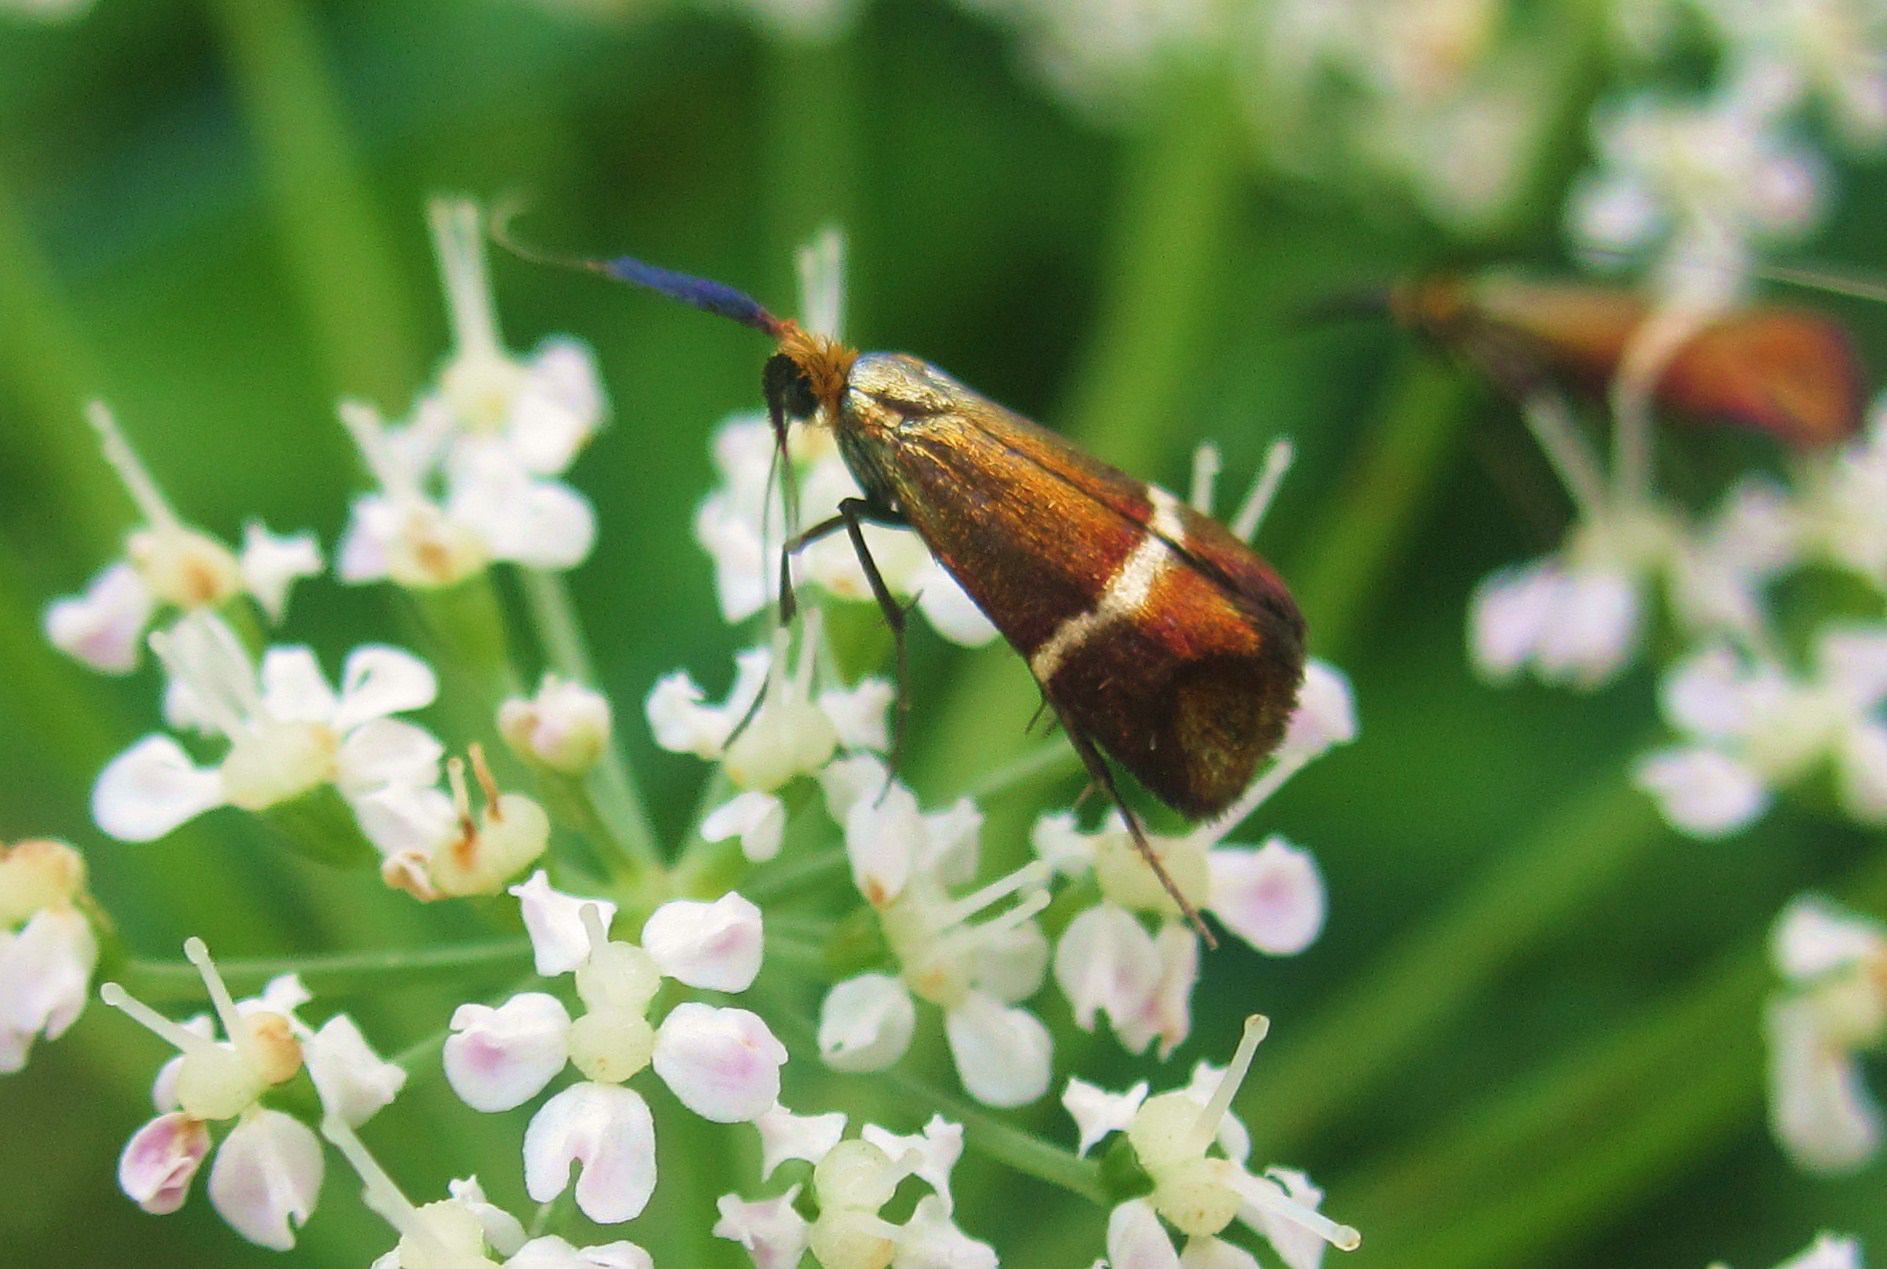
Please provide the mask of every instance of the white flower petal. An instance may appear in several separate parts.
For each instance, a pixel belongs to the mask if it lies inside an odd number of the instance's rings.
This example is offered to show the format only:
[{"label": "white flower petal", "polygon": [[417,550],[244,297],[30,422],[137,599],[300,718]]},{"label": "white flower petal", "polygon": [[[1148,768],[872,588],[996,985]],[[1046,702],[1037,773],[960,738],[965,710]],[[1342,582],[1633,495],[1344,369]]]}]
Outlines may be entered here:
[{"label": "white flower petal", "polygon": [[451,1200],[473,1214],[491,1250],[502,1257],[514,1254],[526,1244],[526,1236],[522,1224],[509,1213],[489,1202],[476,1175],[449,1180],[447,1188]]},{"label": "white flower petal", "polygon": [[898,896],[911,876],[916,845],[925,839],[925,825],[914,794],[902,784],[895,782],[879,796],[857,798],[845,818],[845,842],[855,884],[870,905],[882,908]]},{"label": "white flower petal", "polygon": [[1215,1237],[1190,1238],[1180,1258],[1181,1269],[1261,1269],[1259,1262],[1251,1253]]},{"label": "white flower petal", "polygon": [[583,906],[594,904],[599,908],[603,926],[607,930],[617,910],[614,902],[566,894],[550,887],[546,872],[539,868],[524,882],[509,888],[508,892],[519,899],[522,918],[533,945],[536,971],[540,976],[551,977],[573,970],[590,955],[590,942],[581,917]]},{"label": "white flower petal", "polygon": [[1775,1269],[1863,1269],[1861,1246],[1857,1239],[1824,1235],[1818,1237],[1815,1243],[1803,1252],[1778,1265]]},{"label": "white flower petal", "polygon": [[1180,923],[1168,923],[1162,926],[1154,938],[1154,956],[1158,967],[1155,987],[1143,998],[1139,1012],[1116,1023],[1123,1046],[1134,1052],[1141,1052],[1154,1038],[1160,1040],[1158,1055],[1163,1061],[1190,1033],[1190,997],[1199,977],[1199,943],[1189,928]]},{"label": "white flower petal", "polygon": [[1550,617],[1539,633],[1537,664],[1541,679],[1584,689],[1599,687],[1621,670],[1636,650],[1641,617],[1642,600],[1632,579],[1624,574],[1602,569],[1569,572],[1554,596]]},{"label": "white flower petal", "polygon": [[1092,1032],[1098,1014],[1105,1013],[1118,1032],[1123,1021],[1136,1015],[1156,985],[1159,970],[1152,937],[1132,914],[1116,904],[1104,901],[1077,915],[1069,924],[1056,947],[1054,966],[1055,980],[1069,1004],[1077,1026]]},{"label": "white flower petal", "polygon": [[132,565],[120,560],[94,577],[83,593],[54,601],[46,611],[44,623],[46,637],[54,647],[93,669],[120,675],[132,671],[139,663],[143,638],[155,609],[155,600],[146,584]]},{"label": "white flower petal", "polygon": [[960,646],[977,647],[991,643],[998,635],[997,628],[949,573],[933,561],[918,571],[912,582],[912,589],[918,594],[918,607],[932,627],[947,640]]},{"label": "white flower petal", "polygon": [[530,1240],[503,1262],[504,1269],[653,1269],[655,1263],[647,1252],[635,1244],[625,1240],[585,1247],[575,1247],[561,1237],[545,1236]]},{"label": "white flower petal", "polygon": [[343,670],[340,697],[331,725],[343,734],[367,721],[426,707],[436,699],[438,688],[437,676],[424,660],[401,649],[379,645],[357,647],[348,657]]},{"label": "white flower petal", "polygon": [[1663,715],[1672,726],[1702,740],[1727,740],[1745,736],[1754,721],[1754,703],[1744,669],[1733,650],[1715,647],[1681,661],[1660,683],[1660,702]]},{"label": "white flower petal", "polygon": [[158,1116],[134,1133],[121,1155],[118,1167],[118,1185],[142,1210],[159,1215],[176,1212],[185,1202],[192,1182],[212,1143],[206,1124],[177,1111]]},{"label": "white flower petal", "polygon": [[1326,913],[1325,886],[1311,854],[1274,835],[1257,850],[1220,848],[1209,851],[1210,899],[1206,906],[1230,930],[1258,950],[1272,955],[1295,955],[1306,949],[1322,930]]},{"label": "white flower petal", "polygon": [[595,512],[587,498],[568,486],[552,482],[533,482],[520,505],[508,515],[505,524],[516,526],[514,531],[508,529],[492,543],[496,558],[513,560],[526,566],[549,570],[569,570],[587,559],[594,547],[597,531]]},{"label": "white flower petal", "polygon": [[746,1009],[718,1008],[690,1001],[672,1009],[657,1031],[652,1065],[681,1102],[703,1118],[722,1123],[752,1121],[777,1103],[780,1087],[779,1070],[789,1054],[759,1017]]},{"label": "white flower petal", "polygon": [[944,811],[929,813],[922,818],[925,830],[918,853],[916,866],[947,886],[966,885],[975,878],[980,856],[980,835],[984,816],[971,798],[963,797]]},{"label": "white flower petal", "polygon": [[571,1165],[581,1165],[576,1184],[576,1206],[592,1220],[608,1225],[633,1219],[644,1210],[656,1184],[656,1164],[653,1120],[642,1096],[624,1087],[585,1082],[569,1087],[548,1100],[532,1118],[525,1135],[523,1148],[526,1190],[533,1200],[542,1204],[556,1199],[569,1186]]},{"label": "white flower petal", "polygon": [[1799,983],[1877,956],[1887,955],[1887,928],[1871,920],[1855,916],[1816,896],[1806,895],[1794,899],[1779,916],[1772,939],[1772,958],[1783,976]]},{"label": "white flower petal", "polygon": [[447,1080],[459,1097],[474,1109],[490,1112],[512,1109],[536,1095],[565,1066],[570,1017],[561,1002],[546,993],[532,992],[518,994],[496,1008],[474,1003],[459,1005],[451,1020],[452,1033],[444,1043],[443,1064]]},{"label": "white flower petal", "polygon": [[327,724],[334,716],[339,701],[323,675],[313,650],[302,646],[274,646],[264,653],[258,673],[264,711],[275,720]]},{"label": "white flower petal", "polygon": [[1072,810],[1042,815],[1031,831],[1031,845],[1038,857],[1049,863],[1056,873],[1069,877],[1079,877],[1093,869],[1096,835],[1082,832]]},{"label": "white flower petal", "polygon": [[1038,923],[1030,920],[979,940],[969,964],[969,978],[974,987],[1005,1004],[1019,1003],[1035,995],[1046,979],[1050,958],[1050,946]]},{"label": "white flower petal", "polygon": [[835,759],[822,768],[817,777],[824,795],[828,812],[835,823],[843,826],[853,807],[863,798],[875,798],[886,789],[889,779],[888,769],[883,760],[874,754],[856,754]]},{"label": "white flower petal", "polygon": [[763,946],[762,916],[759,908],[734,891],[711,903],[678,899],[662,905],[652,914],[642,930],[641,943],[664,975],[700,989],[733,992],[744,991],[753,981],[761,965]]},{"label": "white flower petal", "polygon": [[1483,675],[1498,682],[1511,677],[1535,655],[1552,614],[1562,575],[1551,565],[1537,564],[1502,570],[1488,577],[1477,587],[1470,601],[1471,649],[1475,665]]},{"label": "white flower petal", "polygon": [[337,1114],[351,1126],[358,1126],[392,1102],[407,1080],[407,1072],[396,1063],[388,1062],[375,1053],[351,1018],[338,1013],[302,1042],[302,1053],[310,1076],[319,1093],[324,1110]]},{"label": "white flower petal", "polygon": [[862,1139],[884,1151],[886,1156],[927,1184],[942,1203],[945,1215],[954,1209],[949,1177],[964,1152],[964,1133],[963,1126],[933,1113],[920,1134],[895,1134],[875,1124],[866,1124],[861,1131]]},{"label": "white flower petal", "polygon": [[387,859],[406,857],[422,862],[459,834],[459,816],[451,798],[440,789],[399,784],[383,786],[351,800],[362,834]]},{"label": "white flower petal", "polygon": [[810,1225],[793,1207],[800,1188],[796,1185],[783,1195],[759,1201],[746,1201],[733,1194],[723,1195],[716,1201],[719,1217],[712,1231],[715,1236],[738,1243],[748,1252],[756,1269],[798,1269],[806,1250]]},{"label": "white flower petal", "polygon": [[1769,1051],[1770,1119],[1776,1138],[1799,1166],[1821,1173],[1846,1173],[1861,1167],[1880,1150],[1883,1130],[1881,1113],[1864,1083],[1864,1073],[1851,1055],[1827,1041],[1814,1008],[1798,999],[1773,1002],[1766,1017]]},{"label": "white flower petal", "polygon": [[933,1195],[920,1199],[900,1235],[891,1269],[996,1269],[998,1258],[992,1247],[965,1234],[952,1220],[950,1204],[940,1197]]},{"label": "white flower petal", "polygon": [[197,767],[177,742],[166,735],[153,734],[139,741],[108,763],[98,778],[92,793],[92,814],[102,831],[124,842],[155,841],[200,814],[224,804],[225,796],[218,771]]},{"label": "white flower petal", "polygon": [[283,1112],[259,1108],[245,1115],[221,1142],[206,1187],[212,1204],[227,1223],[248,1241],[280,1252],[294,1247],[295,1233],[312,1213],[324,1173],[324,1160],[320,1144],[311,1128]]},{"label": "white flower petal", "polygon": [[817,1041],[823,1063],[836,1070],[852,1072],[884,1070],[898,1061],[908,1049],[915,1029],[916,1014],[912,997],[900,980],[883,974],[868,973],[837,983],[826,995],[821,1007]]},{"label": "white flower petal", "polygon": [[89,999],[90,978],[98,960],[98,943],[89,921],[75,909],[63,907],[38,910],[16,934],[0,929],[0,1074],[19,1069],[35,1036],[56,1039],[71,1026]]},{"label": "white flower petal", "polygon": [[817,1164],[839,1142],[848,1118],[841,1111],[814,1115],[798,1115],[777,1104],[753,1120],[762,1142],[762,1180],[768,1179],[782,1162],[795,1159]]},{"label": "white flower petal", "polygon": [[1111,1133],[1127,1131],[1149,1091],[1149,1084],[1142,1080],[1123,1093],[1113,1093],[1078,1078],[1070,1078],[1061,1098],[1061,1103],[1075,1121],[1079,1136],[1077,1155],[1085,1157],[1089,1150]]},{"label": "white flower petal", "polygon": [[339,750],[335,782],[345,796],[354,797],[386,784],[419,789],[437,784],[445,747],[432,733],[416,724],[399,719],[377,718],[360,725],[347,734]]},{"label": "white flower petal", "polygon": [[750,790],[737,795],[704,817],[700,830],[703,840],[717,842],[738,835],[744,856],[751,862],[764,862],[778,856],[786,824],[785,802],[773,794]]},{"label": "white flower petal", "polygon": [[528,373],[512,403],[507,438],[520,462],[532,473],[547,476],[561,475],[596,431],[604,416],[603,392],[592,352],[577,340],[553,337],[541,343],[529,362]]},{"label": "white flower petal", "polygon": [[1036,1101],[1048,1091],[1053,1043],[1045,1025],[1033,1014],[1019,1007],[1005,1007],[988,995],[973,991],[957,1006],[945,1012],[946,1034],[957,1071],[966,1091],[988,1106],[1013,1107]]},{"label": "white flower petal", "polygon": [[251,520],[245,524],[239,567],[245,590],[253,597],[272,623],[280,623],[285,614],[291,591],[298,581],[319,575],[325,565],[314,534],[306,532],[282,536],[274,535],[259,521]]},{"label": "white flower petal", "polygon": [[1887,727],[1874,721],[1850,728],[1837,755],[1837,771],[1842,804],[1849,813],[1862,823],[1873,825],[1887,824]]},{"label": "white flower petal", "polygon": [[1654,752],[1641,760],[1634,771],[1634,782],[1658,802],[1664,818],[1678,830],[1698,837],[1713,838],[1731,835],[1760,817],[1769,806],[1770,793],[1748,767],[1720,751],[1703,748],[1681,748]]},{"label": "white flower petal", "polygon": [[896,696],[896,687],[887,680],[869,676],[848,690],[830,689],[820,692],[817,698],[818,706],[832,724],[838,736],[840,746],[848,750],[888,750],[890,741],[886,714]]},{"label": "white flower petal", "polygon": [[1116,1206],[1109,1216],[1106,1242],[1110,1269],[1180,1269],[1179,1257],[1149,1202],[1144,1199],[1134,1199]]},{"label": "white flower petal", "polygon": [[1353,689],[1346,675],[1326,662],[1312,658],[1307,664],[1303,682],[1281,746],[1281,752],[1306,756],[1320,754],[1333,747],[1355,741],[1358,731]]},{"label": "white flower petal", "polygon": [[645,713],[657,745],[670,752],[690,753],[707,760],[717,759],[733,724],[721,709],[702,705],[706,694],[685,671],[676,671],[659,679],[646,700]]}]

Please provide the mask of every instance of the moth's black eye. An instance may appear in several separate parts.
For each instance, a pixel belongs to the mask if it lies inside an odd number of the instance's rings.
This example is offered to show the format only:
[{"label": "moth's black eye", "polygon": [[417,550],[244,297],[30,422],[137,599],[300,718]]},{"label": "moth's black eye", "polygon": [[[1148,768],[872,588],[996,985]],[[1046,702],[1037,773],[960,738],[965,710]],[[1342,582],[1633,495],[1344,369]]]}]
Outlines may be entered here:
[{"label": "moth's black eye", "polygon": [[782,353],[775,353],[767,362],[763,371],[763,392],[769,408],[777,408],[786,419],[809,419],[816,413],[817,403],[809,378],[793,359]]}]

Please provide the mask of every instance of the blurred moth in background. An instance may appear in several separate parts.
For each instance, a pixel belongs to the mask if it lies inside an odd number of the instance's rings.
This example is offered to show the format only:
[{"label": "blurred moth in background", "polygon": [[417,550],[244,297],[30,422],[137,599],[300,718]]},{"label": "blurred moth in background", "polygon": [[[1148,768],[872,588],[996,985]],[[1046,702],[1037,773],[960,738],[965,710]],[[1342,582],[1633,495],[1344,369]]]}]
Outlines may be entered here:
[{"label": "blurred moth in background", "polygon": [[865,496],[841,500],[835,516],[794,533],[781,546],[781,619],[795,615],[789,562],[795,552],[844,530],[903,656],[904,610],[892,596],[866,546],[865,523],[911,528],[1026,662],[1095,785],[1118,807],[1142,856],[1209,946],[1214,941],[1150,844],[1102,755],[1110,755],[1163,803],[1193,819],[1206,819],[1227,810],[1250,783],[1257,764],[1280,743],[1305,671],[1305,627],[1293,597],[1273,569],[1232,532],[1167,491],[1125,475],[912,355],[857,350],[781,318],[733,287],[626,258],[561,262],[508,243],[527,259],[573,265],[644,287],[759,330],[778,342],[762,373],[764,399],[781,456],[792,421],[828,428]]},{"label": "blurred moth in background", "polygon": [[[1822,447],[1847,439],[1862,427],[1866,375],[1847,329],[1830,318],[1806,309],[1769,305],[1750,305],[1688,316],[1658,355],[1649,389],[1652,405],[1675,420],[1765,432],[1801,450]],[[1523,399],[1548,386],[1589,399],[1604,399],[1626,371],[1661,310],[1656,297],[1628,286],[1530,279],[1505,272],[1474,276],[1438,275],[1398,284],[1380,300],[1395,320],[1465,359],[1503,390]]]}]

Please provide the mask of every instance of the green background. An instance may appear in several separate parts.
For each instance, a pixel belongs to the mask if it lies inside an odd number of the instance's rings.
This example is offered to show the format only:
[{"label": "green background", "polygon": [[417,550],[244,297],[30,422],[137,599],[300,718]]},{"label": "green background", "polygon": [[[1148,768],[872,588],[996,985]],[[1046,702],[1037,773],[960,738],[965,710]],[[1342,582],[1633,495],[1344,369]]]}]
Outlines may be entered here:
[{"label": "green background", "polygon": [[[1124,128],[1100,130],[1050,100],[997,29],[957,10],[906,0],[875,4],[839,43],[793,47],[700,13],[591,25],[500,0],[101,2],[82,23],[0,26],[0,835],[61,835],[86,849],[96,891],[135,954],[167,959],[190,932],[227,958],[435,945],[485,930],[477,913],[417,907],[366,877],[323,872],[224,813],[148,847],[102,841],[84,810],[97,766],[154,723],[155,677],[102,681],[54,655],[38,637],[39,611],[114,555],[130,515],[80,419],[81,399],[106,396],[185,517],[230,539],[250,515],[334,540],[359,479],[332,405],[344,393],[403,409],[446,345],[421,210],[432,193],[528,194],[533,238],[580,249],[622,250],[728,280],[790,307],[791,247],[828,220],[849,231],[850,333],[861,345],[914,351],[1135,472],[1183,488],[1191,447],[1210,437],[1226,450],[1228,499],[1277,435],[1293,436],[1301,457],[1261,542],[1304,599],[1316,650],[1353,674],[1363,739],[1314,766],[1242,838],[1277,829],[1315,850],[1331,886],[1331,922],[1309,953],[1280,963],[1231,947],[1208,959],[1194,1033],[1166,1075],[1227,1055],[1248,1010],[1274,1018],[1244,1100],[1259,1159],[1306,1167],[1367,1242],[1344,1266],[1771,1264],[1826,1227],[1887,1243],[1881,1167],[1837,1183],[1802,1178],[1762,1129],[1758,1016],[1766,923],[1809,884],[1887,902],[1877,843],[1810,807],[1787,805],[1746,836],[1705,846],[1666,833],[1623,774],[1655,728],[1652,675],[1641,669],[1601,695],[1479,685],[1463,660],[1464,602],[1478,577],[1554,543],[1564,510],[1509,410],[1389,329],[1306,327],[1296,307],[1343,287],[1473,257],[1553,262],[1563,184],[1582,161],[1584,109],[1609,72],[1592,57],[1594,6],[1538,6],[1531,37],[1567,49],[1562,132],[1542,161],[1539,190],[1491,242],[1459,243],[1367,178],[1288,182],[1258,163],[1210,67],[1163,72]],[[654,750],[638,720],[656,675],[683,664],[715,690],[747,632],[724,627],[688,524],[711,479],[706,439],[718,419],[755,403],[763,346],[747,332],[594,280],[497,259],[493,271],[512,344],[570,331],[596,346],[616,416],[573,475],[598,504],[603,537],[572,583],[664,836],[685,829],[701,767]],[[114,1189],[116,1152],[144,1118],[160,1045],[98,1006],[0,1091],[0,1262],[262,1264],[197,1195],[178,1216],[147,1218]],[[1024,742],[1034,696],[1006,651],[952,651],[918,627],[911,777],[927,800],[952,796]],[[496,1199],[524,1211],[516,1151],[525,1113],[481,1117],[453,1099],[432,1066],[365,1135],[412,1197],[476,1169]],[[668,1264],[742,1263],[732,1245],[706,1239],[714,1193],[755,1186],[749,1133],[703,1127],[657,1095],[663,1181],[655,1210],[624,1230]],[[972,1157],[960,1174],[960,1216],[1016,1265],[1083,1265],[1101,1252],[1102,1210]],[[354,641],[402,635],[386,596],[318,581],[299,592],[289,630],[334,664]],[[360,1265],[392,1243],[335,1160],[296,1262]],[[340,1000],[387,1052],[437,1032],[453,1002],[502,982],[454,988],[421,982]],[[880,1083],[823,1079],[799,1049],[786,1100],[918,1124],[925,1109]],[[1860,269],[1880,263],[1883,181],[1854,171],[1821,254]],[[1118,1087],[1152,1070],[1076,1033],[1047,995],[1059,1069]],[[1767,448],[1693,436],[1671,460],[1678,488],[1703,493]],[[1033,785],[991,805],[990,856],[1019,859],[1032,814],[1075,789]],[[1880,363],[1882,314],[1843,307]],[[1068,1143],[1068,1119],[1048,1103],[1021,1119]]]}]

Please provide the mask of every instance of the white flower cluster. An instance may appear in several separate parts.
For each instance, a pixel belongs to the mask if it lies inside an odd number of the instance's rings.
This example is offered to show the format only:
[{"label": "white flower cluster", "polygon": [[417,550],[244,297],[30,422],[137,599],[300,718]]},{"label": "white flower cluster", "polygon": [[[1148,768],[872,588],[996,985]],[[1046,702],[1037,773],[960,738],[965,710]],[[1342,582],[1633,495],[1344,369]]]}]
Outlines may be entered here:
[{"label": "white flower cluster", "polygon": [[432,386],[420,394],[405,422],[392,426],[365,402],[343,402],[340,414],[378,488],[356,499],[336,556],[340,579],[353,583],[387,580],[414,589],[449,587],[500,561],[549,570],[570,569],[588,557],[596,537],[595,515],[587,499],[560,479],[605,419],[605,403],[593,356],[580,342],[558,336],[544,341],[528,358],[511,354],[502,343],[488,280],[482,213],[470,202],[441,200],[430,209],[435,245],[444,279],[455,344]]}]

